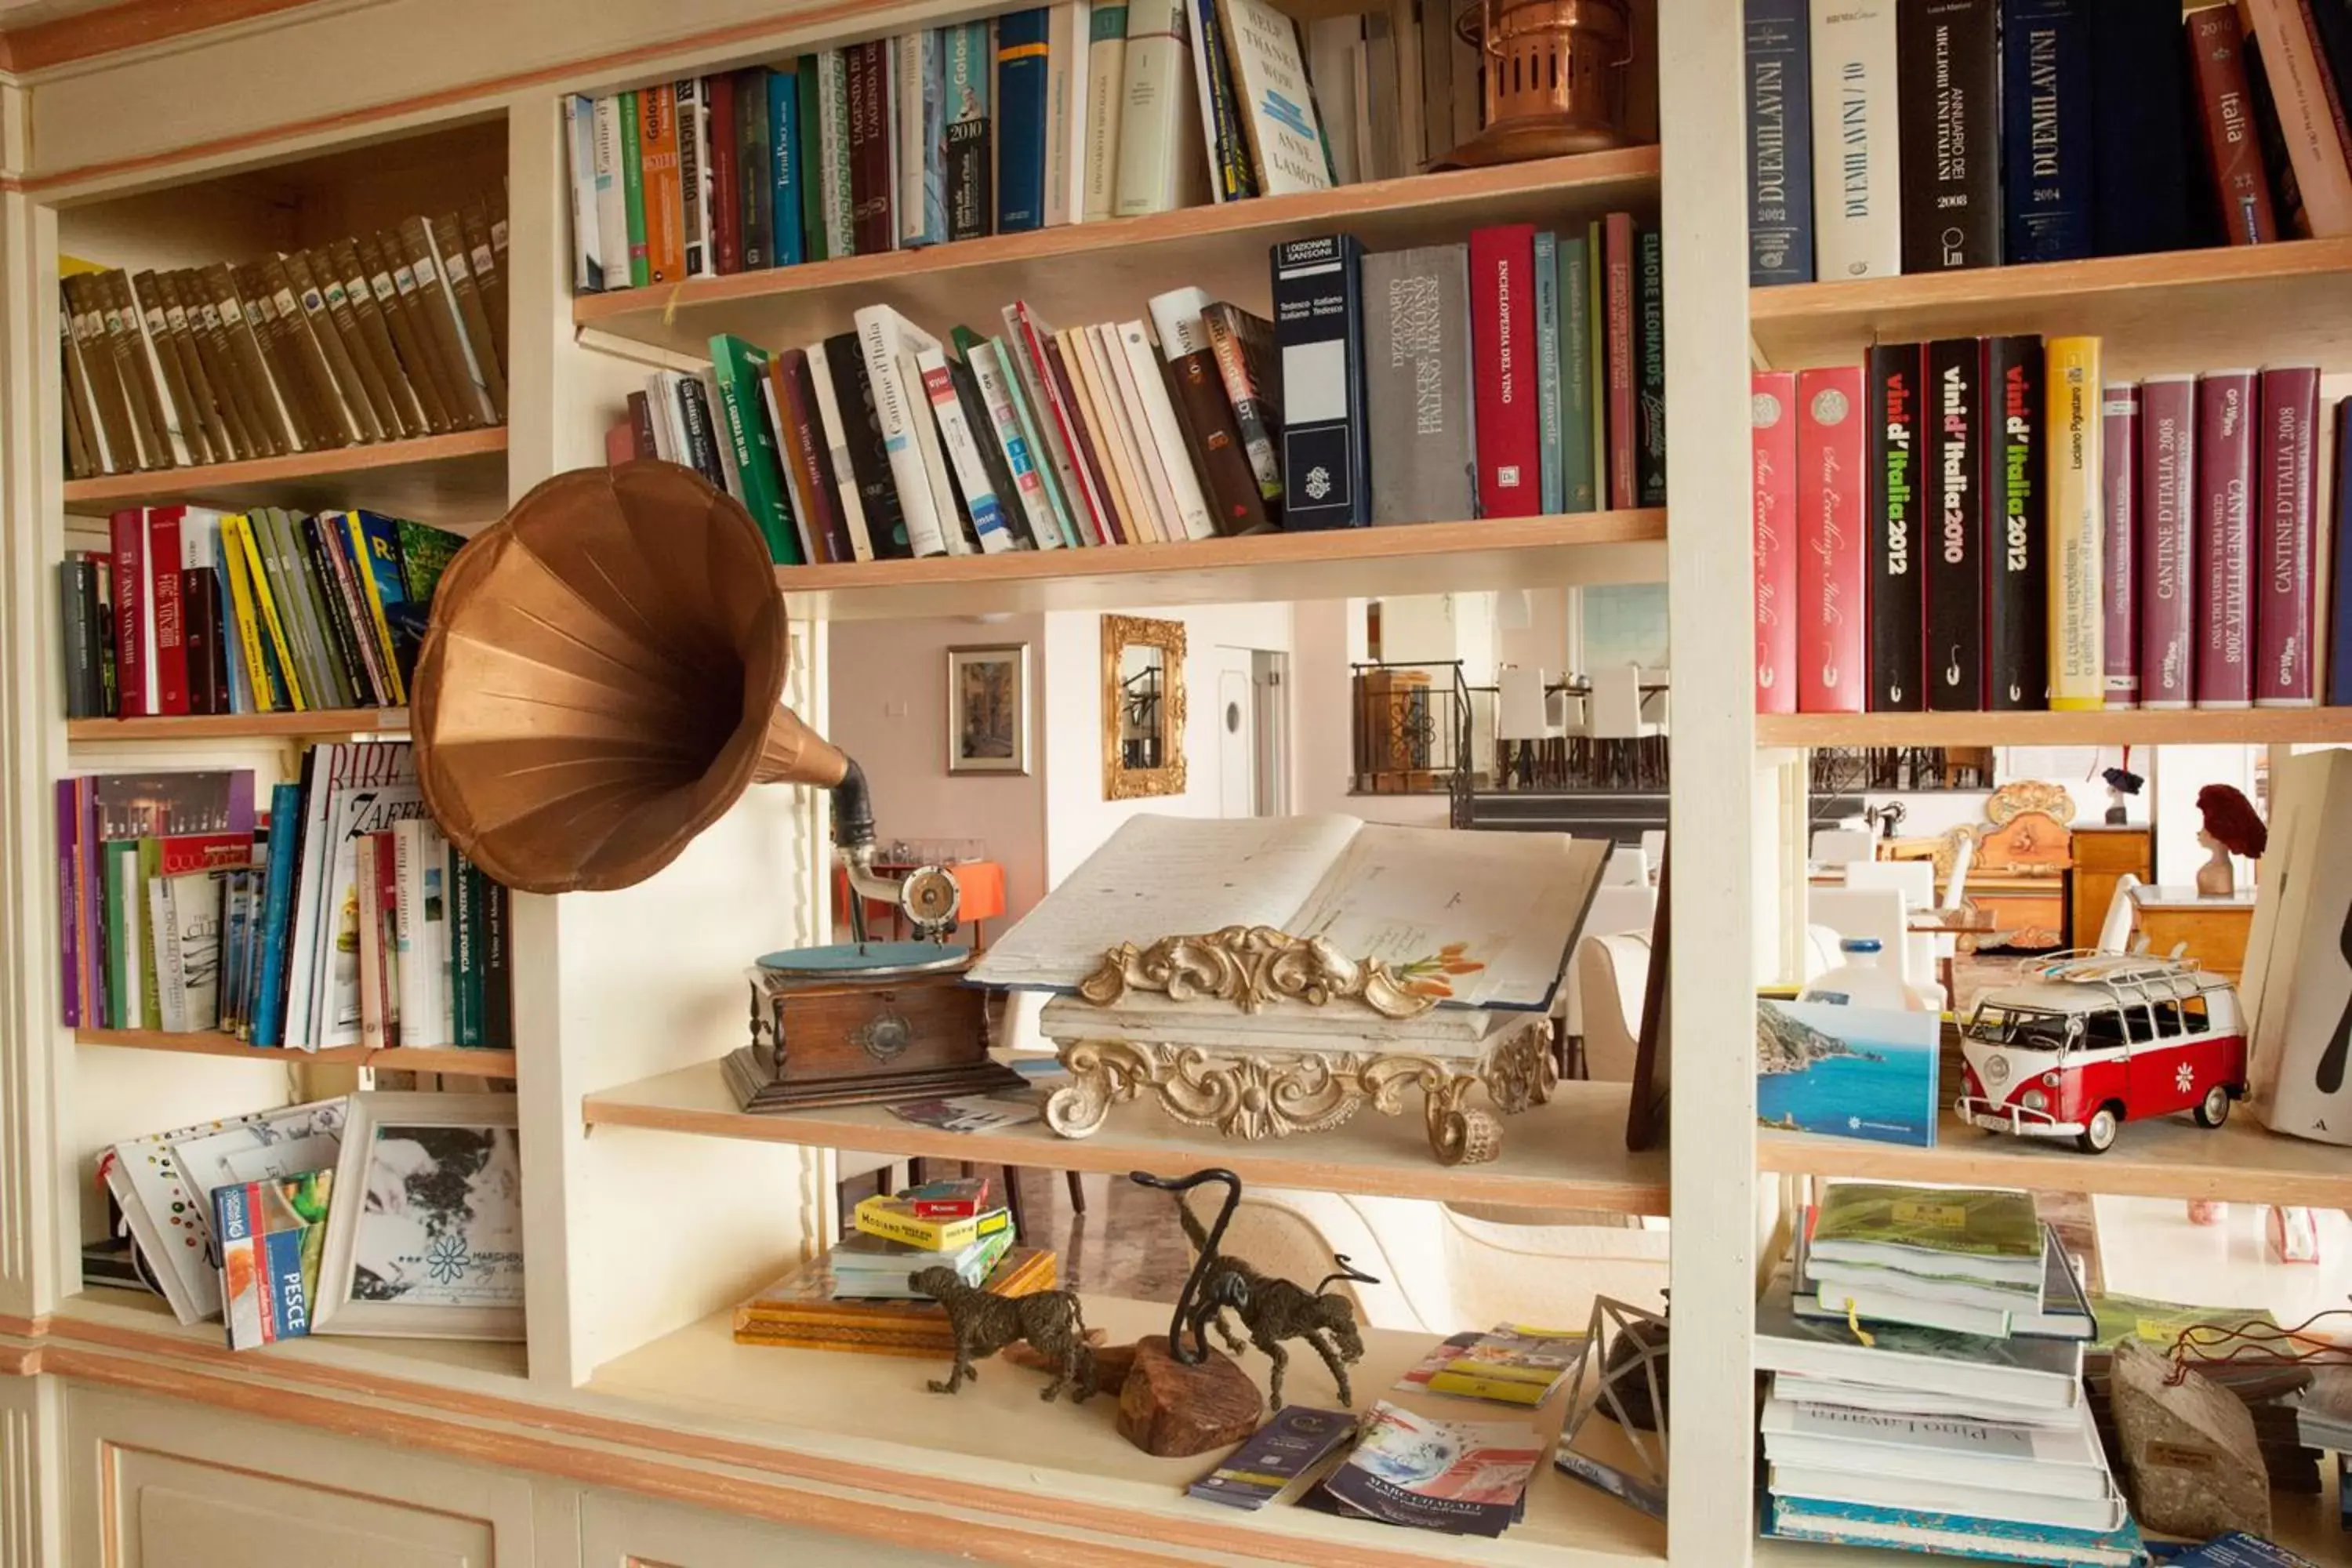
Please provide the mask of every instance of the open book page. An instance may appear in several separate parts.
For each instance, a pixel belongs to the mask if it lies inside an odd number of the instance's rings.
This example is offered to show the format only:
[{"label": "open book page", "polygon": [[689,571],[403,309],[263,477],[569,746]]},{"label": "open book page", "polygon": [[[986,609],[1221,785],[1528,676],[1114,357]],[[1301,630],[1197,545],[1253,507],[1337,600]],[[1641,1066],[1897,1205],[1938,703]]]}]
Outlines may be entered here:
[{"label": "open book page", "polygon": [[1612,847],[1606,840],[1544,832],[1469,832],[1365,824],[1286,929],[1296,935],[1325,937],[1349,958],[1382,960],[1412,985],[1452,1005],[1528,1009],[1548,1007]]},{"label": "open book page", "polygon": [[1359,818],[1332,815],[1275,818],[1205,819],[1144,815],[1129,818],[1087,860],[988,950],[971,973],[978,982],[1012,986],[1072,989],[1099,966],[1107,951],[1127,942],[1144,947],[1164,936],[1208,933],[1230,925],[1272,925],[1285,930],[1360,827]]}]

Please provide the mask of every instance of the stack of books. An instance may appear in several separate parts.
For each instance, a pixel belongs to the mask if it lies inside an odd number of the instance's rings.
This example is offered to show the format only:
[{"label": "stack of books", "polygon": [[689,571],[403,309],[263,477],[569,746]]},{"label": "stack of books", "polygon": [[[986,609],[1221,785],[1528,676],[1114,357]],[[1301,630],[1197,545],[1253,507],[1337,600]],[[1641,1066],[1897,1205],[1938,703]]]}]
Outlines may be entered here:
[{"label": "stack of books", "polygon": [[493,192],[436,216],[410,216],[391,230],[269,256],[252,263],[133,274],[63,258],[61,327],[67,472],[70,479],[269,458],[501,425],[506,418],[507,226],[502,192]]},{"label": "stack of books", "polygon": [[255,778],[250,770],[75,776],[58,780],[56,797],[63,1022],[79,1027],[226,1033],[252,1046],[303,1048],[418,1045],[505,1047],[511,1044],[509,894],[445,839],[427,816],[405,742],[319,745],[305,753],[300,780],[274,785],[267,816],[257,815]]},{"label": "stack of books", "polygon": [[577,291],[638,288],[1407,175],[1440,160],[1480,131],[1479,56],[1454,24],[1461,0],[1395,0],[1300,26],[1268,0],[1062,0],[978,20],[851,44],[720,76],[685,79],[566,103]]},{"label": "stack of books", "polygon": [[[2054,1233],[2037,1220],[2030,1194],[2011,1190],[1828,1184],[1801,1260],[1779,1275],[1757,1310],[1756,1365],[1774,1375],[1761,1421],[1770,1500],[1767,1534],[1795,1540],[1885,1545],[2013,1562],[2132,1565],[2143,1561],[2138,1534],[2114,1479],[2081,1383],[2089,1310],[2074,1287],[2048,1299],[2055,1267],[2073,1272]],[[2016,1332],[2018,1320],[2054,1310],[2064,1337]],[[1970,1332],[1922,1323],[1957,1316],[2005,1332]]]},{"label": "stack of books", "polygon": [[[1752,376],[1759,712],[2254,708],[2352,704],[2352,596],[2331,591],[2352,569],[2349,398],[2324,407],[2317,366],[2288,364],[2104,382],[2099,338],[2020,335],[1877,345],[1864,363]],[[2336,452],[2333,489],[2323,487],[2322,447]]]},{"label": "stack of books", "polygon": [[1505,1323],[1483,1333],[1466,1332],[1448,1337],[1404,1375],[1397,1386],[1402,1393],[1421,1391],[1527,1407],[1540,1406],[1566,1379],[1588,1338],[1581,1330],[1555,1330]]},{"label": "stack of books", "polygon": [[286,712],[404,705],[439,575],[465,540],[438,528],[362,510],[330,510],[309,515],[270,507],[235,514],[184,504],[119,510],[110,516],[107,550],[69,550],[59,566],[59,608],[68,718]]},{"label": "stack of books", "polygon": [[1453,1421],[1429,1417],[1381,1400],[1363,1417],[1357,1444],[1347,1458],[1302,1500],[1319,1510],[1460,1535],[1496,1538],[1523,1517],[1528,1482],[1543,1460],[1545,1442],[1531,1423]]},{"label": "stack of books", "polygon": [[[929,1298],[862,1294],[872,1283],[862,1274],[836,1270],[837,1247],[795,1270],[737,1308],[732,1330],[737,1342],[915,1357],[943,1358],[953,1354],[952,1332],[943,1307]],[[1057,1258],[1050,1249],[1010,1246],[986,1277],[983,1288],[996,1296],[1015,1297],[1057,1287]]]},{"label": "stack of books", "polygon": [[912,1277],[936,1266],[950,1268],[966,1284],[977,1287],[987,1281],[1015,1240],[1009,1209],[1002,1205],[958,1216],[927,1215],[918,1211],[919,1197],[877,1195],[861,1201],[852,1214],[856,1234],[845,1238],[826,1255],[838,1299],[925,1299]]},{"label": "stack of books", "polygon": [[2274,241],[2284,237],[2352,236],[2352,138],[2343,108],[2352,98],[2352,16],[2337,5],[2268,0],[2180,6],[2068,0],[1747,0],[1751,281],[1758,286]]}]

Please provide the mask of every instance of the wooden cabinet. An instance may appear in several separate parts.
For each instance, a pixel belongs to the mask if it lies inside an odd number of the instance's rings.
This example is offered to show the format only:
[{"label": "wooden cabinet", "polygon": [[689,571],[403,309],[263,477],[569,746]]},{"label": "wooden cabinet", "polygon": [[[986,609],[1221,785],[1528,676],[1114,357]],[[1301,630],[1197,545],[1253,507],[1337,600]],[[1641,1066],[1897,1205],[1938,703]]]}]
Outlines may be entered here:
[{"label": "wooden cabinet", "polygon": [[2095,944],[2119,878],[2128,872],[2145,884],[2154,880],[2152,830],[2147,824],[2116,826],[2084,826],[2074,828],[2072,886],[2068,894],[2071,917],[2071,945],[2087,947]]},{"label": "wooden cabinet", "polygon": [[[795,1568],[933,1568],[971,1560],[963,1557],[738,1519],[703,1510],[658,1504],[622,1494],[592,1492],[580,1499],[580,1568],[774,1568],[788,1562]],[[939,1521],[939,1536],[946,1542],[971,1528],[942,1515]]]},{"label": "wooden cabinet", "polygon": [[2220,898],[2200,895],[2193,886],[2147,887],[2135,890],[2135,930],[2147,939],[2147,951],[2158,955],[2168,954],[2177,946],[2203,968],[2234,983],[2242,976],[2255,900],[2254,889],[2248,888]]}]

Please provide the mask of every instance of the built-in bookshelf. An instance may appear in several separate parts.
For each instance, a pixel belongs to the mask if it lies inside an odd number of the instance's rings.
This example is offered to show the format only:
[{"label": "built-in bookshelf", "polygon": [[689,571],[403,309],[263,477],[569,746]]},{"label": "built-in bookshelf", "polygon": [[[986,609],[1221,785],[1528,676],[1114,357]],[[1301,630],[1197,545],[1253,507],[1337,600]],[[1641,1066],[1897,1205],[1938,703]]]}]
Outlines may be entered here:
[{"label": "built-in bookshelf", "polygon": [[72,1032],[77,1046],[226,1057],[251,1061],[274,1061],[289,1066],[323,1065],[439,1073],[468,1077],[510,1079],[516,1074],[516,1053],[510,1050],[434,1046],[382,1047],[337,1047],[304,1051],[254,1047],[231,1036],[215,1032],[169,1033],[162,1031],[80,1028]]},{"label": "built-in bookshelf", "polygon": [[68,720],[66,737],[73,743],[328,739],[369,735],[398,735],[406,733],[410,721],[405,707],[263,712],[259,713],[144,716]]},{"label": "built-in bookshelf", "polygon": [[100,517],[121,508],[183,503],[231,510],[270,505],[302,511],[353,505],[463,530],[493,520],[504,510],[508,497],[508,431],[503,426],[410,440],[362,445],[249,461],[142,471],[67,481],[62,489],[68,513]]},{"label": "built-in bookshelf", "polygon": [[2310,707],[2298,709],[2187,710],[2116,709],[2094,711],[2017,711],[1757,715],[1755,735],[1759,746],[1925,746],[2000,745],[2074,746],[2352,743],[2352,709]]}]

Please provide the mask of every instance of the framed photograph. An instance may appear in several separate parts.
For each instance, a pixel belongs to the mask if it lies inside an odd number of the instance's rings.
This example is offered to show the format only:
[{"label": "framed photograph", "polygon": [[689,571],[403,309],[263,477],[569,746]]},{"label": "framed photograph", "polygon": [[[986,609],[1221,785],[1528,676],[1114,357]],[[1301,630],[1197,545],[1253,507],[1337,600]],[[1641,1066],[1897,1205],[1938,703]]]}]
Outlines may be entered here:
[{"label": "framed photograph", "polygon": [[1028,773],[1028,644],[955,647],[947,650],[948,702],[947,707],[948,771],[950,774],[1024,774]]},{"label": "framed photograph", "polygon": [[375,1092],[351,1095],[329,1213],[313,1332],[521,1341],[524,1337],[524,1255],[516,1098],[510,1094]]}]

